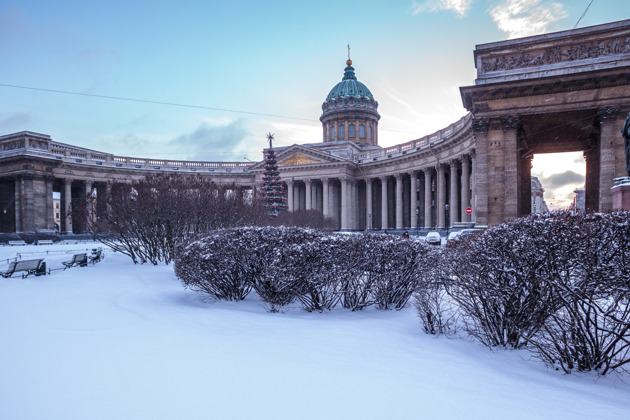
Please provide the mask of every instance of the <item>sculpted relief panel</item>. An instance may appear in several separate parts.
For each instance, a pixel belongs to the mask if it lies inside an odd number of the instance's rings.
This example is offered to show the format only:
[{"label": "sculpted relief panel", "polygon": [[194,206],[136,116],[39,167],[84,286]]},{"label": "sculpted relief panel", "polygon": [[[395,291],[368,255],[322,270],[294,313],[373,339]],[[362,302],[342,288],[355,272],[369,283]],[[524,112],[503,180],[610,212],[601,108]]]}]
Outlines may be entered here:
[{"label": "sculpted relief panel", "polygon": [[290,166],[307,164],[316,163],[320,163],[321,161],[307,156],[301,153],[295,153],[289,157],[279,162],[279,165],[286,166]]},{"label": "sculpted relief panel", "polygon": [[580,60],[592,59],[600,57],[624,54],[630,54],[630,36],[623,39],[619,38],[615,38],[598,42],[576,44],[565,47],[558,46],[550,47],[537,54],[523,52],[517,55],[508,56],[504,55],[499,57],[493,58],[482,59],[482,72],[502,71],[523,68],[547,65],[563,62],[568,62]]}]

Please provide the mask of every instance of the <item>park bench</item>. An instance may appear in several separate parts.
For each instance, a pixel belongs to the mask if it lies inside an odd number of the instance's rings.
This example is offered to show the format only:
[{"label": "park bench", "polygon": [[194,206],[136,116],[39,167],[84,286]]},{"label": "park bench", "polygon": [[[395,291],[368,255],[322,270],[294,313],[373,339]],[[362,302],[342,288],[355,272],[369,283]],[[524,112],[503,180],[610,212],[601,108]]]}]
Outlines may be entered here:
[{"label": "park bench", "polygon": [[46,265],[43,259],[33,259],[31,260],[23,260],[15,262],[11,262],[7,270],[1,273],[2,277],[6,278],[11,277],[15,273],[22,272],[22,278],[24,278],[31,274],[35,274],[36,276],[45,275],[46,273]]},{"label": "park bench", "polygon": [[26,242],[23,240],[18,240],[14,241],[8,241],[8,245],[13,246],[17,246],[26,245]]},{"label": "park bench", "polygon": [[87,266],[87,254],[85,253],[82,253],[73,255],[72,260],[63,262],[61,263],[65,266],[64,270],[71,267],[76,266],[84,267]]},{"label": "park bench", "polygon": [[93,249],[92,252],[92,253],[89,258],[89,262],[93,264],[93,266],[96,262],[100,262],[103,257],[102,247],[97,249]]},{"label": "park bench", "polygon": [[37,245],[51,245],[53,244],[53,240],[38,240],[37,243]]}]

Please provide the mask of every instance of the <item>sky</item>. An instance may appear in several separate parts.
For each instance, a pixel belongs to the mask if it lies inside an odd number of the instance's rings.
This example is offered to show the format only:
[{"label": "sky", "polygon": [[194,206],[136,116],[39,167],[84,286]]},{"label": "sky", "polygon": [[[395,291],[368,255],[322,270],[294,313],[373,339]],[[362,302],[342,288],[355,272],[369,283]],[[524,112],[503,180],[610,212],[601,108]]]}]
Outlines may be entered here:
[{"label": "sky", "polygon": [[[392,0],[386,1],[342,0],[194,1],[62,1],[0,0],[0,135],[26,130],[46,134],[58,141],[123,156],[218,161],[260,161],[268,132],[275,133],[275,146],[322,142],[321,106],[330,89],[341,80],[349,47],[358,80],[367,85],[379,103],[379,145],[386,147],[419,138],[448,126],[466,114],[458,87],[472,85],[476,75],[473,58],[474,45],[599,24],[630,18],[630,3],[626,0]],[[583,184],[585,167],[579,154],[562,158],[564,165],[542,163],[544,159],[535,158],[533,171],[547,188],[546,198],[566,202],[565,192]]]}]

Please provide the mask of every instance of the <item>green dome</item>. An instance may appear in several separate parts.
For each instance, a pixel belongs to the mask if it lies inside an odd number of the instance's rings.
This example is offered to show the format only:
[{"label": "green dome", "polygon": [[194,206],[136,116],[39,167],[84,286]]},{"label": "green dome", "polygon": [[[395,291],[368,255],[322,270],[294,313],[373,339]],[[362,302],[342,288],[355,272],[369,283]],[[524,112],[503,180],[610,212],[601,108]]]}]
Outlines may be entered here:
[{"label": "green dome", "polygon": [[341,82],[334,86],[326,98],[326,102],[332,99],[352,97],[357,98],[363,98],[374,99],[372,94],[368,88],[362,83],[358,81],[354,73],[354,68],[349,64],[345,69],[344,76]]}]

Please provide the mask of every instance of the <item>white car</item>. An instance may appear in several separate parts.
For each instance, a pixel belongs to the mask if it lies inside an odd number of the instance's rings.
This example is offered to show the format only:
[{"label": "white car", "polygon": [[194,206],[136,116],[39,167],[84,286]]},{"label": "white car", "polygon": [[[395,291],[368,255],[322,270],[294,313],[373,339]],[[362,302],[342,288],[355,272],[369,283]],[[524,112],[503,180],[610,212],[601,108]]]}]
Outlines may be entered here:
[{"label": "white car", "polygon": [[425,241],[427,244],[436,245],[441,245],[441,237],[439,233],[437,232],[429,232],[426,236]]}]

